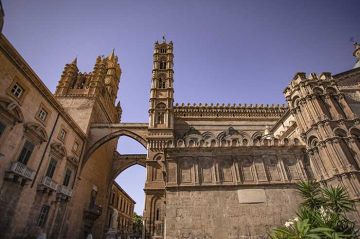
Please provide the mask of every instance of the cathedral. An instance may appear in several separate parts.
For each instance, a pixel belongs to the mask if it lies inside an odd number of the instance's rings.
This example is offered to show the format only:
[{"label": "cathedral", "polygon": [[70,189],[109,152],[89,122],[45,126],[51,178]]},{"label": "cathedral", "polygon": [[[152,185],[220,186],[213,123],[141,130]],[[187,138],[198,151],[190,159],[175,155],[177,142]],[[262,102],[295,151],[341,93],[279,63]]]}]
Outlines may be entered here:
[{"label": "cathedral", "polygon": [[[122,71],[115,52],[97,57],[92,72],[81,72],[77,65],[77,58],[66,64],[58,82],[55,93],[51,92],[5,36],[1,33],[0,45],[0,238],[35,238],[40,235],[55,238],[124,238],[120,233],[124,226],[130,231],[131,217],[135,202],[113,181],[122,171],[135,164],[146,167],[145,198],[142,239],[215,239],[266,238],[269,231],[295,216],[295,211],[302,200],[296,191],[296,184],[302,180],[315,180],[324,185],[343,185],[353,199],[360,201],[360,44],[354,43],[355,66],[347,71],[335,74],[327,72],[316,74],[295,73],[283,92],[287,105],[251,104],[194,104],[174,103],[174,44],[165,40],[154,44],[149,96],[149,121],[141,123],[121,122],[122,108],[117,99]],[[121,154],[115,150],[120,136],[127,136],[137,141],[146,148],[147,154]],[[359,221],[360,203],[352,219]],[[3,23],[3,12],[0,4],[0,31]]]}]

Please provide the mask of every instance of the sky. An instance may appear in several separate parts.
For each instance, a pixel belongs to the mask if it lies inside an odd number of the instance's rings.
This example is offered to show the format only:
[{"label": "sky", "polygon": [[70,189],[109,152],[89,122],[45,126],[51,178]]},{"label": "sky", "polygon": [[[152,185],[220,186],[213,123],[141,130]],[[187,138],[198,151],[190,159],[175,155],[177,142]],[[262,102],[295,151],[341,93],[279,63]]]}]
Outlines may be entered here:
[{"label": "sky", "polygon": [[[163,0],[144,1],[134,0],[105,0],[101,1],[83,0],[64,0],[60,1],[38,0],[2,0],[5,11],[5,23],[3,31],[5,35],[50,89],[53,93],[64,66],[77,56],[80,71],[91,72],[97,55],[109,55],[114,47],[119,59],[122,72],[118,97],[123,109],[122,122],[147,122],[151,74],[153,45],[156,40],[161,40],[163,35],[174,42],[174,71],[175,103],[285,103],[283,91],[296,72],[331,72],[335,74],[351,69],[354,64],[352,37],[360,43],[360,27],[359,0],[336,1],[332,0],[271,0],[195,0]],[[145,169],[138,166],[130,168],[120,175],[117,180],[138,203],[135,209],[141,215],[143,208],[144,194],[142,190],[145,179]],[[129,138],[120,138],[118,149],[120,153],[145,153],[143,147]]]}]

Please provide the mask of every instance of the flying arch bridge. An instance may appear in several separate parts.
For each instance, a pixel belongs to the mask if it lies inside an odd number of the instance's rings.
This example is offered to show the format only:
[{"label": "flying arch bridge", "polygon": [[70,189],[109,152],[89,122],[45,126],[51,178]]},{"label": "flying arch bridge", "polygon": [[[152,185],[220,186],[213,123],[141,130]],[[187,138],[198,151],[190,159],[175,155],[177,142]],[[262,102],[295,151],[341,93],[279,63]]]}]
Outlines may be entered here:
[{"label": "flying arch bridge", "polygon": [[89,140],[87,144],[87,148],[86,153],[84,159],[87,160],[100,146],[113,139],[118,138],[122,136],[127,136],[135,140],[144,146],[145,150],[147,148],[148,128],[148,123],[118,123],[116,124],[92,124],[90,128],[90,135]]}]

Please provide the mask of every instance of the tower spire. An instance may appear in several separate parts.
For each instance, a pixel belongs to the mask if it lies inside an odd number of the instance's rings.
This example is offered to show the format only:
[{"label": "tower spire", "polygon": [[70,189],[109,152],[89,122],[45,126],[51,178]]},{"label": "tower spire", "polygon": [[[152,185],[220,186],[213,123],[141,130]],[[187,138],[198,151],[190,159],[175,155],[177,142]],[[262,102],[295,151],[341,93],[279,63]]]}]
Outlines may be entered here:
[{"label": "tower spire", "polygon": [[108,59],[111,60],[115,59],[115,48],[113,48],[112,52],[109,56]]},{"label": "tower spire", "polygon": [[76,65],[77,65],[77,55],[72,62],[71,63],[71,64]]}]

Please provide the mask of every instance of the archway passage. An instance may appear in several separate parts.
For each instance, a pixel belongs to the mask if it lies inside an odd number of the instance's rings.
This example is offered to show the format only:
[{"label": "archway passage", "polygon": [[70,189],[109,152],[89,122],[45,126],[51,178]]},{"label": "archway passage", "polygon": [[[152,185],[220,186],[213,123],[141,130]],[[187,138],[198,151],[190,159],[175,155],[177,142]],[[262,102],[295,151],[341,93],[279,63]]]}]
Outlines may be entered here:
[{"label": "archway passage", "polygon": [[112,170],[111,188],[109,205],[107,214],[107,218],[109,230],[114,230],[113,226],[115,220],[117,234],[124,238],[128,238],[129,236],[139,238],[142,234],[142,218],[145,202],[145,196],[144,189],[146,178],[145,159],[146,161],[146,149],[138,142],[131,138],[126,136],[119,137],[117,148],[117,151],[114,152]]},{"label": "archway passage", "polygon": [[83,165],[84,165],[91,156],[99,147],[113,139],[118,138],[122,136],[127,136],[133,139],[142,145],[146,150],[147,143],[146,139],[148,134],[148,123],[120,123],[118,124],[92,124],[90,132],[90,136]]}]

